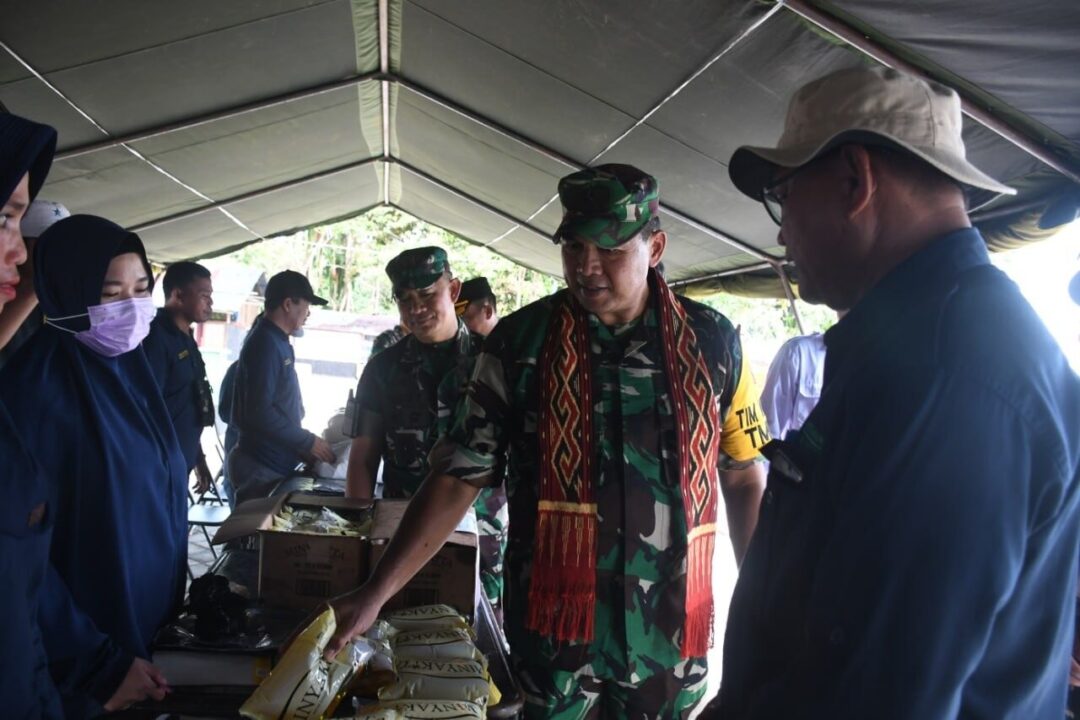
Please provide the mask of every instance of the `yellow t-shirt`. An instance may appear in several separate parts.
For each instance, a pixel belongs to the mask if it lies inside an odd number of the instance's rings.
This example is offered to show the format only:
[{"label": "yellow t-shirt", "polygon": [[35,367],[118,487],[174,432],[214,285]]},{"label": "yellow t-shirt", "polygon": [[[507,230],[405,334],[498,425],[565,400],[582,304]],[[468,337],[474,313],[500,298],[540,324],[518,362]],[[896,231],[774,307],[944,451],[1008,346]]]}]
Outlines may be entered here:
[{"label": "yellow t-shirt", "polygon": [[720,452],[738,464],[758,458],[760,448],[770,440],[766,418],[759,402],[760,391],[744,356],[738,382],[728,411],[724,418]]}]

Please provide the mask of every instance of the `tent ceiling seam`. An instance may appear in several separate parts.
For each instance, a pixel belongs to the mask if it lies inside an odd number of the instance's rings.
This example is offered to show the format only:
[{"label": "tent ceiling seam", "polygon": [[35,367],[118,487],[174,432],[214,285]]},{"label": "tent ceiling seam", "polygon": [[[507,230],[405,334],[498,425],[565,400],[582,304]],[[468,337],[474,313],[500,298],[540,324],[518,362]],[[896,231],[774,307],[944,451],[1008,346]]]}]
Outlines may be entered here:
[{"label": "tent ceiling seam", "polygon": [[[585,165],[571,158],[432,91],[415,82],[391,73],[369,73],[256,102],[155,128],[148,129],[119,138],[79,147],[57,154],[57,162],[99,150],[123,146],[128,142],[154,137],[251,112],[351,86],[369,80],[392,82],[427,100],[522,146],[573,169],[581,169]],[[717,240],[768,262],[777,262],[776,258],[668,206],[661,205],[669,215]],[[271,187],[269,191],[307,182],[320,176],[317,174]],[[535,232],[531,217],[523,221],[515,218],[514,224],[519,226],[526,224]],[[207,207],[191,209],[193,215],[213,208]],[[224,205],[238,202],[234,197],[218,203]],[[386,170],[394,161],[391,154],[390,161],[384,168],[384,177],[388,177]],[[489,248],[494,241],[479,244]],[[387,197],[384,183],[383,198]],[[180,218],[169,216],[169,221]],[[496,239],[501,239],[510,233],[506,233]]]},{"label": "tent ceiling seam", "polygon": [[214,35],[296,14],[310,11],[315,8],[339,2],[341,0],[320,0],[307,6],[259,17],[210,30],[205,32],[170,39],[160,43],[93,59],[82,63],[51,69],[45,72],[51,75],[88,68],[98,64],[133,56],[193,40],[210,37]]},{"label": "tent ceiling seam", "polygon": [[367,81],[382,78],[381,73],[372,72],[355,75],[292,92],[239,105],[206,114],[113,137],[103,141],[83,145],[57,152],[53,161],[62,161],[93,152],[118,147],[127,143],[139,142],[166,134],[192,129],[199,126],[278,106],[296,101],[303,100],[355,86]]},{"label": "tent ceiling seam", "polygon": [[[560,277],[547,271],[539,269],[538,267],[522,262],[496,250],[490,251],[506,259],[515,264],[537,273],[550,277]],[[462,236],[452,229],[440,224],[424,220],[428,224],[442,229],[456,236],[460,237],[470,244],[483,247],[481,244],[467,237]],[[402,206],[391,202],[390,206],[413,217],[417,217],[414,213]]]},{"label": "tent ceiling seam", "polygon": [[[390,160],[391,156],[390,137],[390,94],[389,81],[384,79],[380,81],[380,102],[381,106],[383,157],[384,161],[383,168],[382,196],[384,205],[390,203]],[[378,22],[380,73],[385,76],[389,73],[389,29],[388,0],[378,0]]]},{"label": "tent ceiling seam", "polygon": [[[55,94],[73,110],[86,119],[90,124],[107,137],[109,136],[108,131],[66,95],[49,81],[23,58],[5,43],[0,40],[0,45],[13,59],[24,67],[31,73],[48,89]],[[211,198],[184,182],[144,156],[139,151],[127,144],[121,144],[120,146],[153,169],[189,192],[206,201],[213,202]],[[260,234],[255,232],[241,221],[223,208],[218,208],[222,213],[239,227],[258,239],[264,239]]]},{"label": "tent ceiling seam", "polygon": [[775,5],[735,37],[656,103],[629,128],[616,138],[586,163],[590,165],[612,149],[639,127],[645,124],[651,116],[656,113],[717,62],[733,50],[777,13],[780,9],[780,5]]},{"label": "tent ceiling seam", "polygon": [[[693,72],[663,97],[629,127],[583,165],[588,166],[610,151],[635,130],[645,124],[649,118],[674,98],[710,67],[729,53],[750,36],[780,10],[781,5],[777,3],[735,37],[729,41]],[[669,214],[721,241],[734,246],[764,261],[776,263],[778,260],[746,243],[731,238],[707,225],[675,211],[668,210]],[[559,198],[557,193],[526,218],[526,222],[530,223]],[[488,242],[483,247],[491,248],[518,228],[512,228]],[[667,207],[661,204],[662,209]]]},{"label": "tent ceiling seam", "polygon": [[929,70],[903,59],[872,38],[856,30],[835,16],[805,0],[777,0],[777,7],[782,6],[879,63],[951,87],[960,95],[962,111],[973,120],[1074,182],[1080,184],[1080,168],[1075,167],[1041,142],[1031,137],[1005,120],[993,114],[992,109],[982,107],[973,102],[946,81],[939,79]]},{"label": "tent ceiling seam", "polygon": [[532,232],[540,237],[550,241],[550,235],[542,230],[519,219],[510,213],[502,210],[478,198],[470,193],[466,192],[407,162],[398,158],[392,158],[390,162],[403,168],[407,171],[450,193],[463,199],[509,222]]},{"label": "tent ceiling seam", "polygon": [[449,26],[465,34],[483,44],[518,62],[552,80],[589,98],[611,110],[629,118],[634,116],[625,110],[614,105],[559,76],[553,74],[529,61],[453,22],[428,8],[406,0],[409,5],[433,17],[437,18]]},{"label": "tent ceiling seam", "polygon": [[[559,152],[502,125],[478,112],[465,107],[408,79],[400,77],[396,79],[398,87],[404,87],[414,93],[470,121],[478,124],[499,135],[514,141],[553,160],[576,170],[582,169],[585,165]],[[780,260],[748,244],[732,237],[661,202],[661,208],[672,217],[723,243],[736,248],[771,264]],[[517,228],[512,228],[494,239],[481,245],[488,248],[512,233]],[[525,223],[531,223],[540,212],[536,212],[526,218]],[[541,211],[549,205],[550,201],[542,207]]]},{"label": "tent ceiling seam", "polygon": [[357,169],[382,160],[381,155],[364,159],[263,188],[260,188],[205,205],[181,211],[168,216],[144,222],[128,228],[134,232],[180,220],[234,204],[246,201],[305,184]]}]

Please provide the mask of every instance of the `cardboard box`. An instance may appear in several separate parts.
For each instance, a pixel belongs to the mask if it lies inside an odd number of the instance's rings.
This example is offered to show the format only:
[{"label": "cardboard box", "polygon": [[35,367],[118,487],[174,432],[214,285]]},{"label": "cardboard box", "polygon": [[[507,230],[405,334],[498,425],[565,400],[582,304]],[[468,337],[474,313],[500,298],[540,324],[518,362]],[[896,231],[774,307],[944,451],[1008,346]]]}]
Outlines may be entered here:
[{"label": "cardboard box", "polygon": [[[429,562],[395,595],[383,606],[386,610],[430,604],[447,604],[469,617],[473,617],[481,589],[478,578],[479,561],[475,516],[470,513]],[[408,502],[404,500],[378,500],[376,504],[374,525],[371,534],[370,567],[374,568],[385,553],[388,541],[397,530]]]},{"label": "cardboard box", "polygon": [[[355,588],[364,582],[385,551],[387,542],[396,532],[409,501],[401,500],[375,500],[374,521],[369,537],[326,536],[271,530],[273,517],[287,504],[296,507],[327,507],[347,517],[370,507],[372,502],[291,492],[282,496],[252,500],[239,505],[215,535],[212,543],[217,544],[254,534],[259,536],[259,566],[258,597],[268,604],[305,610],[313,609],[326,600]],[[477,539],[473,517],[471,531],[467,523],[454,532],[432,559],[385,607],[390,608],[444,602],[472,617],[479,591]]]},{"label": "cardboard box", "polygon": [[367,538],[354,536],[324,535],[271,530],[273,518],[286,504],[296,507],[326,507],[350,519],[368,510],[372,502],[333,497],[291,493],[282,496],[252,500],[242,504],[217,531],[212,542],[217,544],[256,533],[259,537],[258,597],[271,605],[307,610],[315,608],[325,600],[353,589],[367,579],[369,572],[369,544]]}]

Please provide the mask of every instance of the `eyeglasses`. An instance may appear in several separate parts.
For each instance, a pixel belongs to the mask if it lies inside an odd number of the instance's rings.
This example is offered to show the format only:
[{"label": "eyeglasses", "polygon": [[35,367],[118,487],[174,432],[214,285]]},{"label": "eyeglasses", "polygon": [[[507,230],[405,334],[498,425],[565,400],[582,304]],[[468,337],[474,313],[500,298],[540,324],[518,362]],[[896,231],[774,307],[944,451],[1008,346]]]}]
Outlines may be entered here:
[{"label": "eyeglasses", "polygon": [[802,170],[812,164],[812,161],[796,168],[780,179],[763,188],[761,195],[763,204],[769,216],[778,226],[782,225],[783,205],[786,200],[787,192],[781,194],[776,191],[789,181]]},{"label": "eyeglasses", "polygon": [[779,227],[782,223],[783,211],[783,205],[787,197],[788,192],[778,193],[777,189],[786,184],[801,171],[815,164],[821,160],[831,155],[841,148],[837,147],[832,150],[826,152],[795,168],[784,176],[763,188],[761,195],[763,204],[770,217]]}]

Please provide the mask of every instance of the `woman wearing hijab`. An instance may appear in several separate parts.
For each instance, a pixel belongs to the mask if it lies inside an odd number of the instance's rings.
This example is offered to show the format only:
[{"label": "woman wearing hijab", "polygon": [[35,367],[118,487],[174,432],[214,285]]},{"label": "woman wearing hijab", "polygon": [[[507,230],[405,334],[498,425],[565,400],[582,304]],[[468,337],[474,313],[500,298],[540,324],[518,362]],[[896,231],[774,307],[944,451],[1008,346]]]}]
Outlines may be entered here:
[{"label": "woman wearing hijab", "polygon": [[[61,712],[59,698],[49,676],[44,647],[36,619],[43,580],[47,571],[53,516],[46,482],[20,437],[19,428],[0,401],[0,501],[0,576],[5,584],[0,596],[0,705],[6,718],[60,718]],[[55,129],[8,114],[0,114],[0,249],[0,309],[15,296],[15,288],[19,281],[17,266],[26,261],[26,249],[18,226],[23,214],[40,189],[51,165],[57,137]]]},{"label": "woman wearing hijab", "polygon": [[156,312],[150,299],[152,276],[140,238],[105,219],[76,214],[53,225],[40,238],[34,250],[35,287],[45,318],[43,327],[0,373],[0,396],[25,429],[24,440],[43,471],[56,498],[49,581],[39,614],[50,666],[68,717],[86,717],[117,709],[149,696],[160,700],[168,689],[164,678],[147,660],[155,631],[170,618],[182,591],[186,546],[186,465],[163,401],[140,345]]}]

